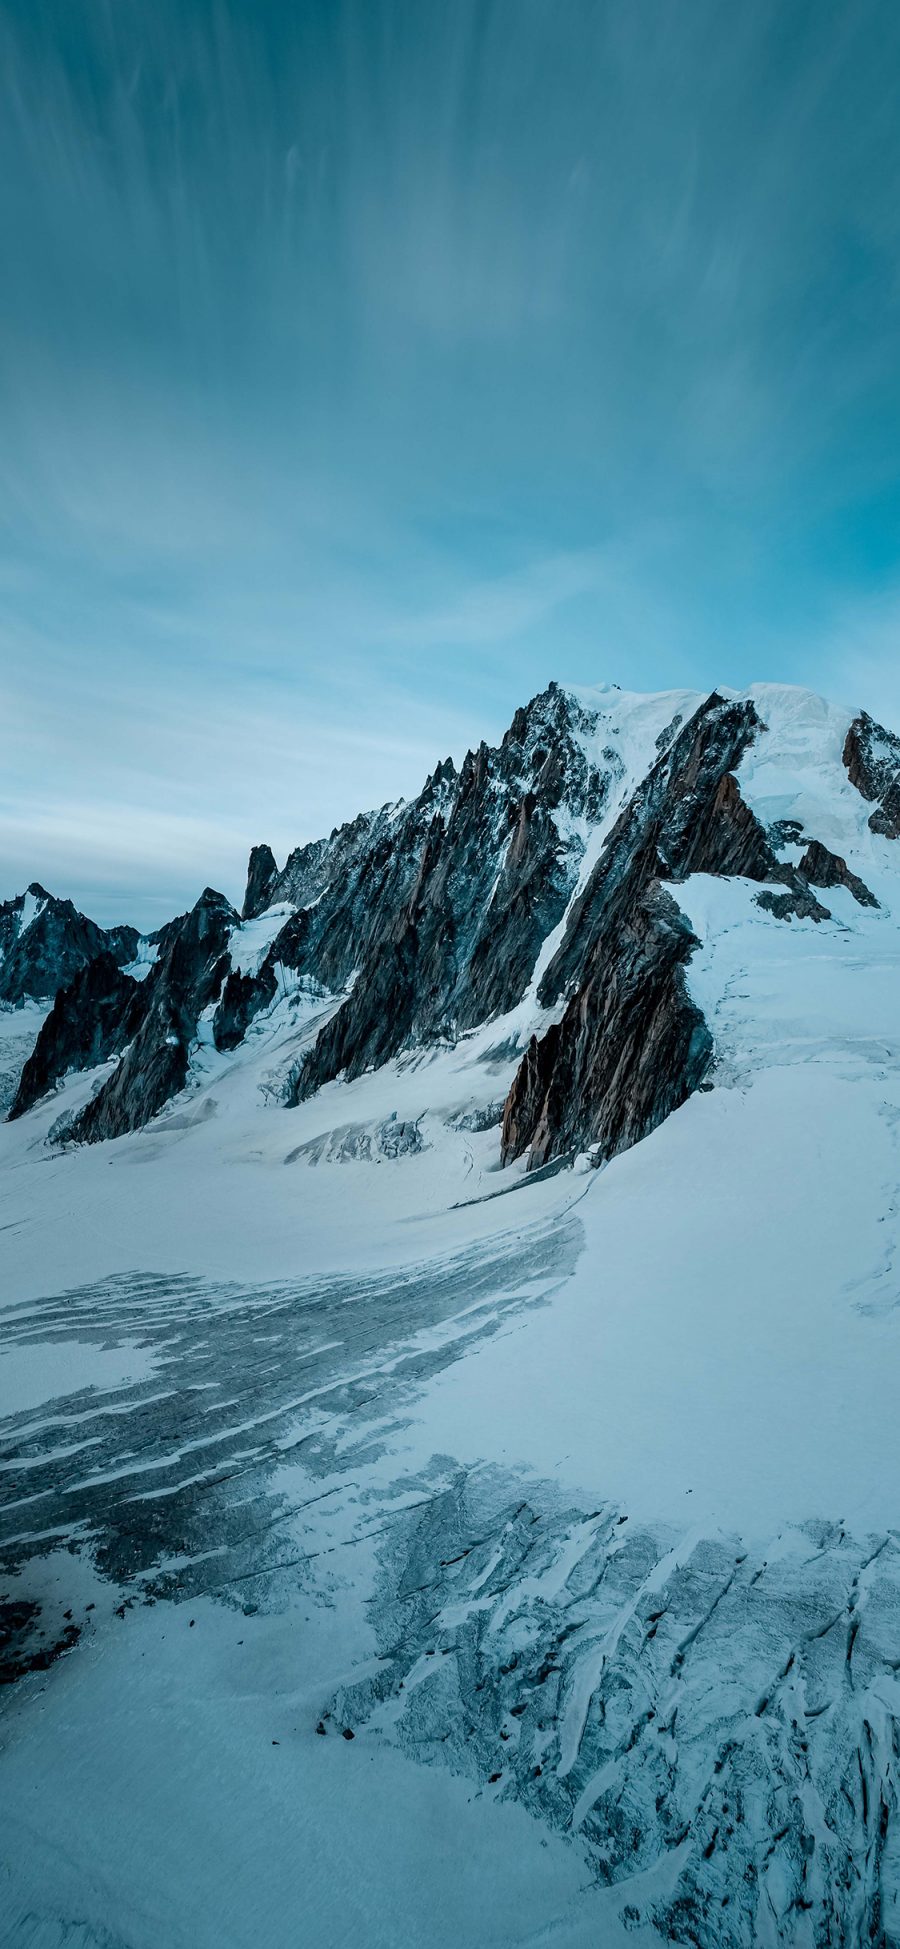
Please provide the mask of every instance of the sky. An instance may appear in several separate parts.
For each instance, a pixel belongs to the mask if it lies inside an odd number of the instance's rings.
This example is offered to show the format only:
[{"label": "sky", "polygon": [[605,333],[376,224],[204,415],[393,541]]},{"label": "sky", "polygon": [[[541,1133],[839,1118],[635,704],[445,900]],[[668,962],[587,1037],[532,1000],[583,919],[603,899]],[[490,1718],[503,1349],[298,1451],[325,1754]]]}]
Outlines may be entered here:
[{"label": "sky", "polygon": [[239,898],[250,844],[268,839],[278,856],[366,806],[417,790],[439,757],[501,734],[515,709],[550,680],[652,689],[772,680],[806,684],[900,722],[900,7],[883,0],[354,0],[3,0],[0,45],[0,899],[36,878],[98,917],[153,926],[212,884]]}]

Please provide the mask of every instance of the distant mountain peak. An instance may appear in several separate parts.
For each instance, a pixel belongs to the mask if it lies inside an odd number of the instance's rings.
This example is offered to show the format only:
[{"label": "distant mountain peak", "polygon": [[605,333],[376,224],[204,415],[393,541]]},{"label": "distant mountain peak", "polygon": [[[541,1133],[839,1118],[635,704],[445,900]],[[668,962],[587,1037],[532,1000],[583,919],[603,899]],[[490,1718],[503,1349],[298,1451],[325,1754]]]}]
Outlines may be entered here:
[{"label": "distant mountain peak", "polygon": [[125,926],[106,931],[77,910],[71,900],[58,898],[37,881],[31,882],[24,893],[0,905],[0,1003],[18,1005],[28,999],[49,1001],[100,953],[109,952],[122,964],[134,957],[139,937],[136,929]]}]

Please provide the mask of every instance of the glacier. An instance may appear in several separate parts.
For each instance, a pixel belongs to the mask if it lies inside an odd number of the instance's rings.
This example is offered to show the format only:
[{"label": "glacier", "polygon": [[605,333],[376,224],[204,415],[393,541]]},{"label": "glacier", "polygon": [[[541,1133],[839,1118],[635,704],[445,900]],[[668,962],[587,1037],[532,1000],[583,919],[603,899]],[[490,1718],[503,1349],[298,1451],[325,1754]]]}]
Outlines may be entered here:
[{"label": "glacier", "polygon": [[[846,865],[873,903],[839,882],[816,894],[828,917],[778,911],[787,880],[690,870],[664,884],[696,941],[683,975],[713,1051],[701,1084],[632,1147],[530,1169],[527,1151],[501,1168],[499,1122],[527,1048],[563,1016],[542,985],[621,816],[701,696],[640,699],[606,688],[576,697],[584,762],[609,776],[605,797],[555,812],[567,860],[561,906],[514,1003],[473,1024],[411,1038],[379,1066],[339,1074],[285,1109],[284,1090],[352,989],[290,969],[232,1048],[217,1048],[208,1004],[190,1045],[186,1083],[146,1125],[101,1143],[58,1142],[122,1058],[72,1073],[0,1134],[3,1689],[0,1695],[0,1936],[44,1949],[196,1944],[593,1944],[798,1945],[900,1942],[897,1780],[900,1703],[900,1436],[895,1404],[900,1353],[900,850],[888,831],[891,778],[879,772],[867,797],[843,758],[853,712],[803,691],[765,684],[746,696],[761,724],[733,770],[744,806],[777,844],[779,873],[797,874],[812,840]],[[300,886],[230,926],[235,971],[255,977]],[[37,1002],[0,1016],[17,1049],[44,1016]],[[891,768],[892,746],[871,740],[872,763]]]}]

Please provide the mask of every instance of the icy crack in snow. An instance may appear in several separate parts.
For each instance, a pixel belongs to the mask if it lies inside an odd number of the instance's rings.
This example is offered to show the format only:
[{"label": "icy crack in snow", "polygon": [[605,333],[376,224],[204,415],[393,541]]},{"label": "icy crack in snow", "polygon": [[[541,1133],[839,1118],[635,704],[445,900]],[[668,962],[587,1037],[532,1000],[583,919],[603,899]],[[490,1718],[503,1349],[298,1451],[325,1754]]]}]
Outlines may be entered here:
[{"label": "icy crack in snow", "polygon": [[[47,1602],[39,1617],[49,1656],[77,1656],[77,1633],[89,1623],[66,1599],[66,1566],[85,1553],[121,1600],[115,1630],[135,1603],[208,1599],[252,1613],[340,1603],[347,1591],[367,1593],[375,1648],[320,1705],[322,1723],[462,1774],[476,1790],[513,1799],[583,1853],[597,1881],[620,1895],[632,1919],[701,1949],[896,1941],[900,1861],[895,1833],[900,1702],[900,1540],[890,1531],[857,1536],[838,1520],[783,1530],[764,1553],[696,1524],[639,1522],[613,1500],[582,1508],[556,1484],[506,1467],[445,1454],[414,1470],[397,1461],[425,1385],[468,1351],[546,1300],[579,1252],[581,1228],[572,1217],[562,1226],[391,1277],[219,1289],[199,1279],[119,1278],[14,1309],[7,1323],[11,1344],[138,1341],[153,1351],[152,1376],[103,1396],[77,1394],[5,1423],[0,1487],[6,1524],[0,1555],[22,1671],[29,1671],[29,1626],[44,1564],[63,1565],[57,1614]],[[94,1471],[73,1481],[71,1428],[91,1441]],[[36,1505],[33,1529],[22,1524],[23,1502]]]},{"label": "icy crack in snow", "polygon": [[449,1762],[484,1788],[518,1798],[536,1816],[585,1843],[598,1880],[628,1889],[666,1854],[679,1861],[671,1896],[639,1912],[668,1938],[715,1949],[722,1945],[880,1942],[881,1917],[896,1913],[900,1868],[895,1835],[899,1694],[895,1645],[900,1621],[900,1557],[890,1538],[854,1539],[837,1526],[810,1524],[761,1571],[733,1539],[622,1524],[614,1508],[585,1517],[563,1506],[552,1484],[529,1485],[527,1502],[511,1501],[515,1484],[498,1469],[458,1474],[386,1538],[372,1610],[382,1659],[375,1671],[337,1694],[330,1707],[336,1723],[391,1739],[419,1760]]}]

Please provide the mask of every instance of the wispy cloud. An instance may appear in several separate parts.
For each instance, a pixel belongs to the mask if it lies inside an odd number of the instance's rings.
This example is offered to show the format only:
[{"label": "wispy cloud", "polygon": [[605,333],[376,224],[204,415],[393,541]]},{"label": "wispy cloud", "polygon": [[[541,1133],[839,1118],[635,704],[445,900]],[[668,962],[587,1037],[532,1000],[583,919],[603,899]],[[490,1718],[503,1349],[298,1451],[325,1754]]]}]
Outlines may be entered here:
[{"label": "wispy cloud", "polygon": [[424,648],[438,645],[489,648],[521,638],[576,597],[599,587],[604,568],[600,551],[586,550],[532,561],[515,572],[483,580],[463,589],[449,606],[412,615],[382,628],[381,635],[395,642],[412,642]]},{"label": "wispy cloud", "polygon": [[900,227],[895,90],[900,14],[887,0],[852,7],[692,4],[462,0],[443,8],[364,0],[286,8],[276,0],[118,1],[13,0],[0,22],[0,413],[0,687],[9,707],[0,735],[6,805],[0,892],[33,873],[70,882],[79,857],[174,903],[216,872],[233,887],[245,843],[267,834],[281,846],[394,791],[413,790],[437,756],[500,730],[515,706],[549,679],[743,683],[762,673],[891,697],[900,438]]},{"label": "wispy cloud", "polygon": [[848,704],[855,711],[863,707],[890,728],[900,731],[900,576],[893,587],[839,602],[803,648],[796,642],[793,647],[805,670],[806,680]]}]

